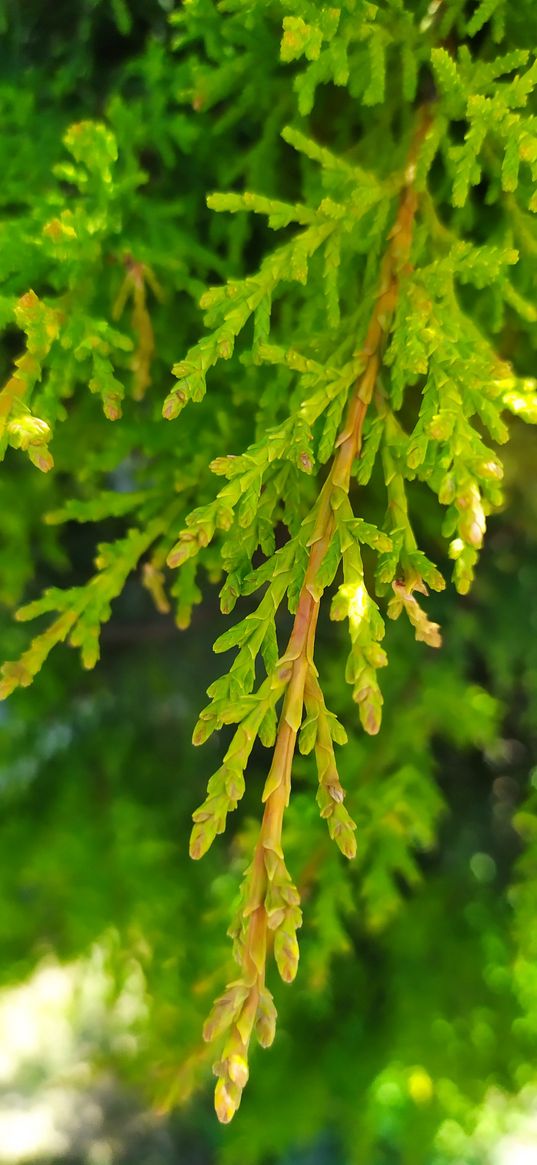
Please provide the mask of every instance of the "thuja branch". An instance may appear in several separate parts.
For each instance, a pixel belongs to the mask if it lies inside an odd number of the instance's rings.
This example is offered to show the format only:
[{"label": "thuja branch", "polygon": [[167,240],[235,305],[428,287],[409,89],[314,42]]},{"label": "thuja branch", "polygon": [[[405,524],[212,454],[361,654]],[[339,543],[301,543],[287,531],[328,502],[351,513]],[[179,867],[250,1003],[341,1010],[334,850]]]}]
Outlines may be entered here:
[{"label": "thuja branch", "polygon": [[[340,538],[339,562],[342,557],[357,601],[363,605],[363,585],[357,544],[348,531],[355,524],[348,496],[353,466],[361,451],[364,421],[375,390],[386,339],[397,302],[401,280],[408,271],[418,197],[414,183],[417,154],[429,126],[428,114],[422,112],[407,160],[402,195],[381,266],[378,290],[359,357],[362,370],[349,399],[344,423],[336,442],[336,453],[312,515],[312,530],[307,542],[308,559],[288,647],[256,697],[246,697],[254,703],[237,732],[238,744],[228,751],[222,777],[219,773],[204,805],[196,812],[191,848],[192,855],[199,858],[241,794],[235,779],[230,790],[230,767],[239,750],[250,750],[260,706],[262,715],[284,694],[272,760],[263,795],[264,811],[256,847],[242,887],[240,908],[232,928],[240,976],[215,1004],[203,1031],[208,1041],[228,1031],[221,1058],[214,1067],[218,1080],[214,1102],[220,1120],[227,1123],[237,1110],[248,1075],[248,1047],[254,1030],[261,1046],[268,1046],[274,1038],[276,1013],[272,997],[265,984],[267,953],[273,941],[275,958],[281,977],[288,983],[295,977],[299,955],[296,932],[301,923],[299,895],[286,868],[282,847],[282,825],[291,790],[291,772],[298,734],[302,725],[301,751],[315,747],[319,779],[319,802],[322,816],[327,818],[330,832],[346,856],[355,856],[354,824],[343,806],[344,795],[337,772],[332,741],[341,739],[341,730],[325,706],[314,661],[315,636],[322,594],[329,580],[325,567],[335,539]],[[377,655],[369,653],[360,678],[355,675],[355,700],[365,707],[364,726],[368,732],[377,732],[380,722],[373,693],[367,679],[369,666],[380,666],[386,659],[376,643]],[[344,527],[351,542],[341,538]],[[303,725],[304,706],[308,716]]]}]

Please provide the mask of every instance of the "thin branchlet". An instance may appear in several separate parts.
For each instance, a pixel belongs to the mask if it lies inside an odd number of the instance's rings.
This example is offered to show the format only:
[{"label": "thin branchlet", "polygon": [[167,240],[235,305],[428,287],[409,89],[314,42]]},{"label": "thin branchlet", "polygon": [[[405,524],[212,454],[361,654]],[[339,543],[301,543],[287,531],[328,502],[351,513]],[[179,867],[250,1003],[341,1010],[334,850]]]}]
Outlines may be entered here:
[{"label": "thin branchlet", "polygon": [[[214,1102],[219,1119],[226,1123],[234,1116],[248,1077],[248,1048],[253,1028],[266,1006],[267,992],[265,981],[267,953],[273,940],[276,963],[283,981],[291,982],[296,975],[299,953],[296,932],[301,923],[299,896],[286,868],[282,846],[283,819],[290,798],[293,757],[306,703],[319,719],[318,747],[329,751],[331,742],[326,722],[326,710],[314,660],[315,637],[321,599],[316,581],[337,526],[337,512],[349,492],[353,464],[360,455],[365,418],[374,393],[386,339],[397,302],[400,281],[409,264],[418,197],[414,184],[416,156],[430,123],[429,111],[421,110],[407,162],[403,192],[381,266],[379,285],[365,339],[358,356],[362,370],[349,400],[346,417],[336,442],[336,453],[319,498],[313,530],[308,541],[309,556],[288,645],[276,668],[278,678],[285,688],[272,761],[264,790],[264,812],[252,861],[245,877],[240,913],[235,925],[237,957],[241,971],[239,982],[230,985],[215,1006],[220,1018],[228,1014],[228,1032],[221,1057],[214,1067],[218,1078]],[[343,791],[334,765],[330,781],[325,781],[333,835],[347,857],[355,856],[354,826],[343,806]],[[272,1042],[274,1024],[271,1020],[269,1041],[264,1026],[262,1043]],[[214,1024],[210,1022],[205,1030],[206,1039],[215,1036]],[[324,776],[319,765],[320,782]]]}]

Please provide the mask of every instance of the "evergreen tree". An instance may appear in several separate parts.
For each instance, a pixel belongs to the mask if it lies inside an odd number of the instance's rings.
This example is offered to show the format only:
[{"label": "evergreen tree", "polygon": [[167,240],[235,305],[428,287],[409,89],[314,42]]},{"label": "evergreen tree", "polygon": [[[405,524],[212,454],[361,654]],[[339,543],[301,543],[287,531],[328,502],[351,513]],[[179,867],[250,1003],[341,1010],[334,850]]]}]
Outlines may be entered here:
[{"label": "evergreen tree", "polygon": [[[405,962],[404,916],[446,808],[435,737],[482,748],[496,739],[498,707],[467,675],[474,639],[468,598],[490,515],[504,508],[502,446],[509,439],[509,416],[537,421],[534,369],[537,140],[537,10],[531,0],[343,2],[337,9],[309,0],[191,0],[179,5],[130,6],[70,5],[40,42],[40,5],[24,18],[5,8],[7,75],[1,95],[5,127],[0,311],[5,372],[0,398],[3,518],[9,550],[1,567],[1,594],[23,622],[46,615],[43,627],[2,670],[1,695],[31,684],[55,646],[68,642],[90,669],[99,659],[101,629],[134,572],[160,612],[185,630],[210,587],[218,584],[222,626],[213,650],[235,656],[211,686],[192,739],[199,746],[217,733],[214,775],[202,751],[188,798],[208,775],[207,796],[194,811],[190,856],[202,858],[248,791],[217,918],[231,927],[234,966],[201,921],[196,929],[215,982],[229,976],[204,1025],[204,1039],[216,1043],[216,1112],[225,1124],[233,1117],[248,1079],[250,1046],[272,1044],[282,989],[267,986],[273,960],[285,984],[298,974],[302,899],[313,920],[305,945],[305,988],[328,990],[329,966],[348,949],[356,911],[367,934],[393,927],[394,951]],[[535,806],[532,797],[517,821],[527,843],[513,897],[519,951],[514,978],[506,971],[505,930],[496,920],[490,961],[500,987],[498,1022],[509,1028],[514,1007],[532,1031],[536,1013],[533,939]],[[67,562],[74,523],[91,523],[98,546],[93,574]],[[419,1109],[435,1092],[433,1066],[409,1069],[409,1094]],[[428,1145],[444,1119],[464,1112],[440,1081]],[[213,1051],[193,1053],[193,1079],[205,1071]],[[375,1143],[375,1092],[363,1144]],[[109,36],[115,46],[109,71],[100,66]],[[460,598],[438,597],[449,574]],[[353,1045],[338,1023],[346,1069]],[[177,755],[172,781],[194,763]],[[426,910],[416,925],[418,946],[427,932]],[[504,672],[509,677],[517,655],[510,642]],[[442,949],[433,914],[429,941]],[[427,649],[441,649],[434,663],[420,661]],[[59,586],[59,573],[72,569],[71,585]],[[390,721],[380,725],[386,693]],[[51,582],[36,596],[35,578]]]}]

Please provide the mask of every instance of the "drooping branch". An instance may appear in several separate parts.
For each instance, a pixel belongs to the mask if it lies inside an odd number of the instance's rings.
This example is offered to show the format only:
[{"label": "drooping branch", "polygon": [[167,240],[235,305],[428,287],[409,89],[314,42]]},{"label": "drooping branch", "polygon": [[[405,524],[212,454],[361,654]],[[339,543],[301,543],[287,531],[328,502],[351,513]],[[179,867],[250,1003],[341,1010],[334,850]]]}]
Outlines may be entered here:
[{"label": "drooping branch", "polygon": [[[284,814],[290,798],[292,764],[305,701],[323,703],[318,715],[327,715],[316,677],[314,645],[321,598],[315,580],[329,548],[335,529],[337,508],[348,495],[353,464],[360,454],[364,422],[376,385],[385,342],[397,301],[400,282],[409,264],[418,197],[415,185],[415,164],[419,149],[430,124],[429,112],[422,109],[407,160],[403,191],[380,271],[379,286],[361,353],[363,369],[350,398],[345,421],[335,445],[337,450],[317,504],[315,525],[309,543],[309,558],[288,645],[278,665],[278,679],[286,685],[272,761],[263,796],[265,808],[252,863],[246,873],[240,916],[234,934],[241,976],[216,1003],[203,1031],[207,1040],[230,1028],[221,1059],[214,1067],[218,1078],[215,1097],[217,1115],[225,1123],[232,1119],[248,1077],[248,1045],[255,1025],[259,1043],[267,1047],[274,1037],[276,1013],[271,995],[265,985],[266,952],[273,937],[275,958],[282,978],[289,983],[296,974],[299,952],[295,933],[301,922],[299,896],[286,868],[281,843]],[[343,793],[338,780],[326,784],[335,811],[345,815],[339,826],[347,834],[341,847],[348,857],[355,855],[354,827],[342,805]]]}]

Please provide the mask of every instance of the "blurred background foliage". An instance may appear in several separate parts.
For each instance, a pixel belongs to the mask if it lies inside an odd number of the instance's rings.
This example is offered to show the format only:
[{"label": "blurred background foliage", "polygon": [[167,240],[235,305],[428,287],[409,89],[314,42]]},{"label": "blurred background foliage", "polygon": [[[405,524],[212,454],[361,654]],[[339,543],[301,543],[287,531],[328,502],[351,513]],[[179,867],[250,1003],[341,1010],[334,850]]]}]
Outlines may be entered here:
[{"label": "blurred background foliage", "polygon": [[[256,1055],[251,1083],[233,1127],[217,1128],[209,1098],[211,1054],[201,1045],[201,1021],[231,970],[225,930],[254,826],[267,757],[259,747],[235,833],[216,845],[201,865],[188,861],[190,816],[221,753],[221,740],[195,752],[189,737],[214,667],[211,652],[217,608],[216,590],[209,586],[188,630],[178,634],[172,616],[157,612],[137,577],[129,582],[103,635],[101,665],[85,674],[73,652],[55,653],[29,693],[17,692],[0,711],[0,907],[3,1055],[0,1059],[0,1161],[49,1160],[93,1164],[283,1165],[516,1165],[535,1160],[537,993],[537,553],[537,496],[533,435],[516,421],[506,457],[506,507],[493,519],[476,586],[466,599],[447,592],[431,604],[446,633],[439,655],[416,651],[406,625],[390,627],[391,665],[383,681],[386,709],[382,734],[371,740],[355,729],[340,761],[351,813],[358,823],[358,857],[349,871],[327,839],[313,803],[309,767],[299,763],[286,832],[287,853],[306,905],[299,978],[293,990],[279,989],[280,1030],[274,1051]],[[282,146],[276,138],[286,87],[277,90],[278,120],[270,85],[256,93],[250,76],[240,110],[226,101],[225,79],[213,69],[210,41],[185,56],[175,52],[172,0],[56,0],[3,0],[0,50],[3,213],[35,231],[36,191],[51,189],[51,168],[63,158],[62,134],[77,117],[105,116],[118,138],[125,182],[125,219],[167,293],[155,316],[157,407],[167,390],[170,366],[200,332],[196,300],[205,282],[230,268],[247,271],[261,251],[262,228],[240,215],[233,230],[205,210],[204,193],[237,182],[268,192]],[[94,443],[96,406],[90,397],[57,440],[59,474],[39,475],[11,455],[0,478],[2,658],[16,658],[28,637],[11,619],[12,606],[48,585],[87,578],[96,546],[88,525],[49,526],[41,518],[63,502],[87,442],[89,475],[107,469],[107,452]],[[339,625],[324,623],[318,632],[321,666],[347,727],[356,720],[340,664],[345,647]],[[148,409],[145,422],[166,463],[179,437]],[[20,335],[6,332],[0,357],[4,376],[18,351]],[[199,411],[182,417],[183,433],[196,458]],[[329,87],[315,114],[318,131],[333,111],[334,94]],[[435,528],[424,497],[421,538],[435,549]],[[215,13],[208,0],[197,9],[205,36]],[[278,25],[267,4],[263,34],[278,41]],[[131,471],[116,446],[113,484]],[[113,439],[131,449],[132,415]],[[98,536],[114,537],[122,525],[108,518]],[[151,202],[136,193],[150,184]]]}]

